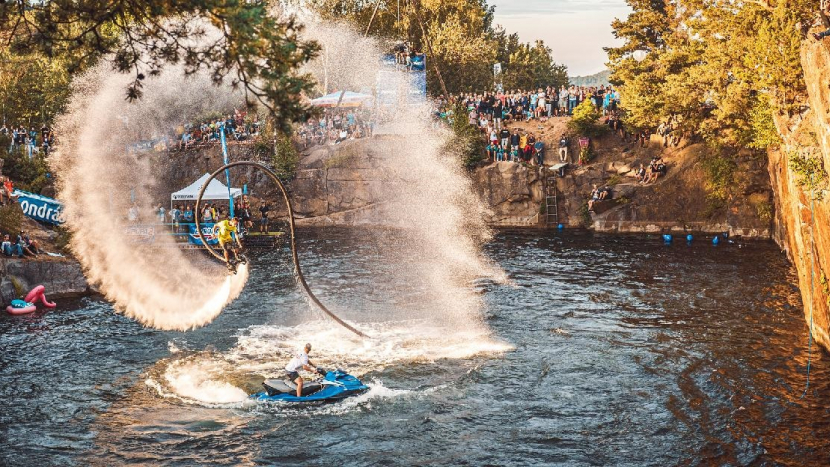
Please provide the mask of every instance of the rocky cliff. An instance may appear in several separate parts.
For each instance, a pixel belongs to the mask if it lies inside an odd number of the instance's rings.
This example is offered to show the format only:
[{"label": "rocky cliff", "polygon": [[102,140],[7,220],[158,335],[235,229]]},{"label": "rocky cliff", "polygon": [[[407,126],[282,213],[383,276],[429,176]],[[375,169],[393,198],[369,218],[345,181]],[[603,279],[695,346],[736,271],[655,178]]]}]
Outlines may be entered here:
[{"label": "rocky cliff", "polygon": [[[781,148],[770,152],[769,172],[776,195],[776,239],[787,251],[797,270],[806,321],[812,324],[812,333],[815,340],[826,349],[830,351],[830,318],[828,314],[830,295],[827,278],[830,273],[830,194],[827,190],[827,170],[830,166],[830,89],[827,84],[830,79],[830,47],[827,43],[808,40],[802,48],[801,60],[808,92],[805,111],[790,118],[779,115],[776,119],[776,124],[784,142]],[[798,160],[814,160],[821,163],[808,170]],[[810,187],[809,181],[817,182]]]},{"label": "rocky cliff", "polygon": [[[709,190],[701,162],[707,155],[703,144],[664,149],[656,136],[645,149],[631,141],[624,141],[613,134],[593,142],[596,159],[584,166],[571,165],[564,178],[547,169],[507,162],[484,165],[471,174],[472,186],[486,206],[484,221],[494,227],[546,227],[546,195],[555,185],[558,201],[556,222],[571,227],[586,227],[603,232],[724,232],[756,238],[771,238],[772,194],[765,160],[745,155],[736,156],[735,194],[714,209],[708,200]],[[295,178],[287,184],[300,225],[382,225],[392,218],[385,210],[406,208],[406,200],[399,199],[401,179],[383,168],[383,151],[394,150],[394,136],[345,142],[338,145],[317,146],[303,152]],[[165,159],[168,191],[186,186],[203,173],[221,166],[221,152],[217,146],[199,150],[160,156]],[[254,198],[276,199],[276,187],[255,170],[234,171],[234,185],[247,184]],[[640,163],[648,164],[653,155],[662,156],[669,166],[668,176],[649,186],[638,186],[633,176]],[[536,131],[547,147],[554,148],[558,139],[567,129],[567,118],[556,118],[542,125],[516,124],[525,131]],[[593,185],[612,187],[615,199],[597,204],[595,213],[589,214],[586,207]],[[231,160],[254,158],[251,146],[231,146]],[[556,151],[549,149],[545,164],[549,166],[558,162]]]},{"label": "rocky cliff", "polygon": [[48,297],[53,297],[83,295],[89,293],[90,289],[80,265],[77,261],[67,259],[61,260],[32,260],[2,259],[0,263],[0,298],[5,305],[15,298],[19,298],[37,285],[44,285]]}]

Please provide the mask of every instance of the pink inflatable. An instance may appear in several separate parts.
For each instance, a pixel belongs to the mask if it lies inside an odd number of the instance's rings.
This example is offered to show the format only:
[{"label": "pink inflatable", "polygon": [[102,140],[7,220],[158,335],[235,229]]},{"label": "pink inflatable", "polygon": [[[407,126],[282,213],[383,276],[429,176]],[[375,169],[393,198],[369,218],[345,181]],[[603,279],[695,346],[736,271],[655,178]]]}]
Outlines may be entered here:
[{"label": "pink inflatable", "polygon": [[20,304],[18,300],[14,300],[12,305],[7,306],[6,310],[8,314],[15,315],[21,315],[31,313],[36,311],[36,306],[31,303],[21,303]]},{"label": "pink inflatable", "polygon": [[27,294],[24,299],[25,302],[29,302],[33,304],[37,303],[39,300],[46,308],[55,308],[56,304],[53,302],[49,302],[45,295],[45,287],[42,285],[38,285]]}]

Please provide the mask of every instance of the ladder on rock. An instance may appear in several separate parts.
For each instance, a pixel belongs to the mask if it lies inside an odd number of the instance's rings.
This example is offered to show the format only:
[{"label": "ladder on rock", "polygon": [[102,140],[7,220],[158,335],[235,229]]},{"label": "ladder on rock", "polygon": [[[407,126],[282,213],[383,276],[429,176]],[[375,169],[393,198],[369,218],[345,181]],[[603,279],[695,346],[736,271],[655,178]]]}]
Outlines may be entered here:
[{"label": "ladder on rock", "polygon": [[545,178],[545,199],[546,203],[545,216],[545,225],[547,226],[558,225],[559,221],[558,212],[558,200],[556,184],[556,180],[554,176],[550,176]]}]

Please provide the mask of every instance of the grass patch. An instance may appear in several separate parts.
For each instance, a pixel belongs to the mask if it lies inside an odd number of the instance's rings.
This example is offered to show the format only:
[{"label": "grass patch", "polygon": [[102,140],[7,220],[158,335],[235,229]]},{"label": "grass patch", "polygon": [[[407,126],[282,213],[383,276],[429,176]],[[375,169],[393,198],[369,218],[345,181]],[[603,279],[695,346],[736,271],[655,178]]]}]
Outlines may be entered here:
[{"label": "grass patch", "polygon": [[593,219],[589,210],[587,200],[581,207],[579,212],[583,225],[586,229],[591,227],[593,224]]},{"label": "grass patch", "polygon": [[709,191],[707,195],[707,208],[705,213],[709,218],[718,211],[726,207],[729,198],[735,181],[735,173],[737,165],[733,158],[721,154],[705,158],[701,164],[707,176],[707,187]]},{"label": "grass patch", "polygon": [[0,207],[0,232],[14,235],[21,230],[21,228],[24,216],[19,204],[13,204]]},{"label": "grass patch", "polygon": [[755,205],[756,212],[758,216],[762,221],[767,222],[771,221],[773,217],[773,205],[768,201],[762,201]]}]

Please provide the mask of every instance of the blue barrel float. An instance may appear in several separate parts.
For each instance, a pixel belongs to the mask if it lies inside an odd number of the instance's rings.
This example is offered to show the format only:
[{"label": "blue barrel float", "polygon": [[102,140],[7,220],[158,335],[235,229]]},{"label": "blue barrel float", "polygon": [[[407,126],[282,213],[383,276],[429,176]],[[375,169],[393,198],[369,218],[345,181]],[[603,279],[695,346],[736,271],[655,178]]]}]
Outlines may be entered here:
[{"label": "blue barrel float", "polygon": [[717,234],[713,239],[712,241],[713,245],[718,245],[720,242],[720,238]]},{"label": "blue barrel float", "polygon": [[673,240],[673,236],[669,234],[664,234],[662,235],[663,241],[667,244],[673,243],[672,242]]},{"label": "blue barrel float", "polygon": [[559,229],[557,230],[561,230],[560,231],[564,229],[564,225],[560,223],[557,228]]},{"label": "blue barrel float", "polygon": [[688,243],[692,243],[693,241],[693,236],[692,234],[688,234],[686,237],[686,239]]}]

